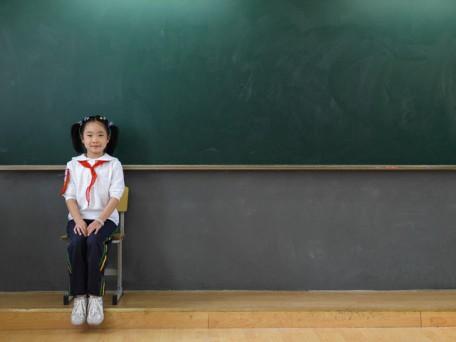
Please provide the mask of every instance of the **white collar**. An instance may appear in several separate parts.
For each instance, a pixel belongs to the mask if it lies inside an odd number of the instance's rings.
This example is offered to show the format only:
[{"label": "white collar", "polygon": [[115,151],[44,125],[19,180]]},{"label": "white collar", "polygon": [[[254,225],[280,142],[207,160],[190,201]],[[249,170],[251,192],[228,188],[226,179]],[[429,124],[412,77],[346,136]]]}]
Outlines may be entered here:
[{"label": "white collar", "polygon": [[105,154],[98,158],[94,159],[89,158],[84,154],[82,154],[76,157],[74,157],[71,159],[78,161],[84,161],[93,160],[97,161],[99,160],[106,161],[110,161],[115,159],[115,158],[106,153]]}]

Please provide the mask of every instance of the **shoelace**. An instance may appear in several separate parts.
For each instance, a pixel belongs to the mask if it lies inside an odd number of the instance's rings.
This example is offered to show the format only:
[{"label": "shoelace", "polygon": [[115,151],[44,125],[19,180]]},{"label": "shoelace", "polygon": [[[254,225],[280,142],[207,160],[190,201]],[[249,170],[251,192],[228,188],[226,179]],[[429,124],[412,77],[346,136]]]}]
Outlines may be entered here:
[{"label": "shoelace", "polygon": [[99,309],[100,305],[100,300],[98,299],[94,299],[93,302],[94,302],[93,305],[90,306],[90,315],[93,316],[96,314],[97,316],[100,315]]},{"label": "shoelace", "polygon": [[75,304],[76,304],[76,311],[77,313],[81,313],[83,314],[85,310],[84,309],[84,301],[82,298],[81,300],[77,300]]}]

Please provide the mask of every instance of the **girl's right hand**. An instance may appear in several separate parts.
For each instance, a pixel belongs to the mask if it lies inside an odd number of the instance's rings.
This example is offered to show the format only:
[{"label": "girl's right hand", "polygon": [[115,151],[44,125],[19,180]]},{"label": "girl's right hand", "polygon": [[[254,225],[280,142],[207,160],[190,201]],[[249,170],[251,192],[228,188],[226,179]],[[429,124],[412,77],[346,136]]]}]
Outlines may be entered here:
[{"label": "girl's right hand", "polygon": [[84,220],[80,220],[80,221],[75,222],[74,233],[80,235],[87,236],[87,225],[85,221]]}]

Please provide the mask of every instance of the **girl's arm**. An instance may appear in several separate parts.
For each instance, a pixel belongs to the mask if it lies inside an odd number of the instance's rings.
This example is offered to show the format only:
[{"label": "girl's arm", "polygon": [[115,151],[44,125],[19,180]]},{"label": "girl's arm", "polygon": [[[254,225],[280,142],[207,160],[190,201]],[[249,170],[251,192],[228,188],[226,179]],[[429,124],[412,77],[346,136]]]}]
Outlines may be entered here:
[{"label": "girl's arm", "polygon": [[[114,197],[111,197],[107,205],[101,213],[98,219],[103,222],[105,222],[111,215],[117,206],[120,200]],[[102,226],[101,222],[97,221],[99,220],[94,220],[87,228],[87,232],[89,236],[93,231],[97,235],[97,233]]]},{"label": "girl's arm", "polygon": [[73,176],[74,175],[72,166],[73,164],[70,160],[67,164],[65,175],[65,179],[63,187],[61,193],[65,199],[66,205],[75,223],[74,230],[75,234],[87,236],[87,225],[80,214],[79,207],[76,200],[76,187],[74,183]]},{"label": "girl's arm", "polygon": [[87,236],[87,225],[80,214],[78,205],[75,199],[67,199],[65,202],[69,211],[75,222],[74,232],[79,235],[82,235]]},{"label": "girl's arm", "polygon": [[107,205],[101,213],[99,217],[100,220],[105,221],[109,218],[119,203],[119,199],[112,197],[111,197]]}]

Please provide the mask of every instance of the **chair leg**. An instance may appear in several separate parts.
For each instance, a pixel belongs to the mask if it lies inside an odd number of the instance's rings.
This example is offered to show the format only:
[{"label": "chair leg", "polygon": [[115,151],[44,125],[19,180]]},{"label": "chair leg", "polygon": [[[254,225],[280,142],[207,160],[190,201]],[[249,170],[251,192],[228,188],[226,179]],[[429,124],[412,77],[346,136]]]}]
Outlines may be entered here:
[{"label": "chair leg", "polygon": [[70,292],[65,292],[63,296],[63,304],[65,305],[69,305],[69,304],[74,298],[74,296],[72,296],[68,293]]},{"label": "chair leg", "polygon": [[112,298],[112,303],[113,305],[117,305],[121,298],[123,294],[122,279],[123,274],[122,263],[122,241],[120,241],[117,245],[117,288],[115,293]]}]

